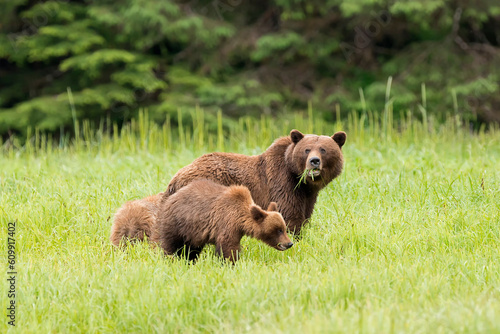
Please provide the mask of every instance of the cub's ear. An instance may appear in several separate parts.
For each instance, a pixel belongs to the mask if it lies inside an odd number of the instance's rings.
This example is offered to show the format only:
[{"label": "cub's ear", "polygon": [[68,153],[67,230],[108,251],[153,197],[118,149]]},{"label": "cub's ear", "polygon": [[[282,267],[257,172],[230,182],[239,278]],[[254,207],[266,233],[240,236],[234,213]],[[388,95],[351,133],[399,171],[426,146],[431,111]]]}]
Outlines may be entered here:
[{"label": "cub's ear", "polygon": [[299,131],[294,129],[290,132],[290,136],[291,138],[293,143],[297,143],[305,136]]},{"label": "cub's ear", "polygon": [[267,211],[278,211],[277,208],[277,203],[275,202],[270,202],[269,207],[268,205]]},{"label": "cub's ear", "polygon": [[266,218],[268,214],[258,206],[256,205],[252,205],[250,211],[251,211],[251,215],[252,217],[255,221],[260,223],[261,222]]},{"label": "cub's ear", "polygon": [[337,143],[340,148],[343,146],[346,140],[346,133],[342,131],[338,131],[340,132],[336,132],[332,137],[333,140]]}]

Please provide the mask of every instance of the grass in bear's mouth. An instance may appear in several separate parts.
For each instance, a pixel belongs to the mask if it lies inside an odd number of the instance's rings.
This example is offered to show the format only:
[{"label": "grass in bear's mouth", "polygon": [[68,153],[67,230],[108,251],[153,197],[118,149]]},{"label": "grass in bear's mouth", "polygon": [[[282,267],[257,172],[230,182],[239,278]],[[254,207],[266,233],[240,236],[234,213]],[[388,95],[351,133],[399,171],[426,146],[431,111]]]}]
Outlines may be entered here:
[{"label": "grass in bear's mouth", "polygon": [[311,178],[314,182],[314,174],[310,173],[313,171],[319,170],[317,169],[307,169],[307,167],[299,177],[298,175],[299,180],[297,184],[294,189],[295,190],[299,187],[301,183],[307,184],[307,176],[309,176],[309,174]]}]

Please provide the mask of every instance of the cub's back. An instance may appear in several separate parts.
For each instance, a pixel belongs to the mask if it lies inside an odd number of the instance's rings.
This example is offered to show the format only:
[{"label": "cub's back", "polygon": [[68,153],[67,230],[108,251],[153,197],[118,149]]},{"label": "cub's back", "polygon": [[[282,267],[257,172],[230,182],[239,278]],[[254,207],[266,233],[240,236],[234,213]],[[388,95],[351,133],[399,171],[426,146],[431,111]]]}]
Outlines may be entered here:
[{"label": "cub's back", "polygon": [[217,184],[212,181],[205,179],[199,179],[192,182],[186,186],[178,190],[176,193],[164,198],[159,215],[160,219],[172,218],[178,222],[181,221],[189,221],[193,222],[201,220],[207,220],[213,210],[214,204],[227,188],[223,185]]}]

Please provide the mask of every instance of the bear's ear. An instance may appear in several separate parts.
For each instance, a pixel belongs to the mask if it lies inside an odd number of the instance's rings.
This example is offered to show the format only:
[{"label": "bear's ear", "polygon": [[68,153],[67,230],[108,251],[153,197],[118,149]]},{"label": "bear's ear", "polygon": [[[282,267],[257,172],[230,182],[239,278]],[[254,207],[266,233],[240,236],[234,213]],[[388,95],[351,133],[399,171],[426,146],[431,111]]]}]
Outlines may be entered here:
[{"label": "bear's ear", "polygon": [[336,132],[332,137],[333,140],[337,143],[340,148],[343,146],[346,140],[346,133],[342,131],[338,131],[340,132]]},{"label": "bear's ear", "polygon": [[251,213],[252,217],[255,221],[260,223],[261,222],[266,218],[268,214],[258,206],[256,205],[252,205],[251,208]]},{"label": "bear's ear", "polygon": [[290,132],[290,136],[291,138],[293,143],[297,143],[305,136],[299,131],[294,129]]},{"label": "bear's ear", "polygon": [[277,208],[277,203],[275,202],[270,202],[269,207],[268,205],[267,211],[278,211]]}]

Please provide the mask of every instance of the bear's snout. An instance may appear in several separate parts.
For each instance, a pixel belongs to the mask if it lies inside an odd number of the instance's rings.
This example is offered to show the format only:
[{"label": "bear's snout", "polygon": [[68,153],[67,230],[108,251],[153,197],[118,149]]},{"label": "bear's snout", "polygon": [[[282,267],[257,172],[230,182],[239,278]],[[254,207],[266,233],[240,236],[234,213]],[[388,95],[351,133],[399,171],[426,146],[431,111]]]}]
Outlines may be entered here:
[{"label": "bear's snout", "polygon": [[315,169],[320,167],[320,165],[321,161],[319,157],[314,156],[309,159],[309,163],[313,169],[314,167]]},{"label": "bear's snout", "polygon": [[277,249],[282,250],[280,251],[284,251],[292,247],[293,246],[293,242],[289,241],[291,242],[281,243],[279,243],[277,247]]}]

